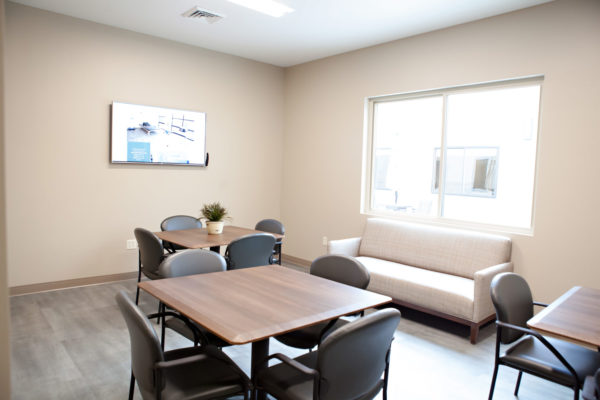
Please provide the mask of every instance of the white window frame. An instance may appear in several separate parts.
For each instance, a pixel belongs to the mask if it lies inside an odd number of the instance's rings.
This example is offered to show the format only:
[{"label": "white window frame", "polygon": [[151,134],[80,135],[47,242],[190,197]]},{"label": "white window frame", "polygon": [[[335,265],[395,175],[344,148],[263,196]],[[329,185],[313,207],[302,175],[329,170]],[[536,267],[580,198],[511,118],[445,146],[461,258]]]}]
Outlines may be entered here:
[{"label": "white window frame", "polygon": [[[524,77],[434,89],[387,95],[367,97],[364,102],[363,155],[361,195],[361,215],[372,216],[403,220],[470,229],[481,229],[498,232],[532,236],[534,232],[536,195],[537,189],[542,107],[543,75],[534,75]],[[440,180],[438,208],[435,216],[431,217],[420,215],[413,215],[399,212],[380,210],[371,209],[371,198],[374,184],[373,179],[374,158],[373,153],[374,125],[374,107],[376,103],[382,102],[421,98],[432,96],[443,96],[443,122],[441,132],[441,148],[446,149],[447,96],[454,94],[487,90],[494,88],[505,88],[527,86],[537,83],[540,87],[540,95],[537,130],[535,163],[531,219],[529,228],[524,228],[473,222],[448,218],[441,215],[443,209],[445,177],[445,172]],[[444,162],[445,151],[442,150],[440,162]]]}]

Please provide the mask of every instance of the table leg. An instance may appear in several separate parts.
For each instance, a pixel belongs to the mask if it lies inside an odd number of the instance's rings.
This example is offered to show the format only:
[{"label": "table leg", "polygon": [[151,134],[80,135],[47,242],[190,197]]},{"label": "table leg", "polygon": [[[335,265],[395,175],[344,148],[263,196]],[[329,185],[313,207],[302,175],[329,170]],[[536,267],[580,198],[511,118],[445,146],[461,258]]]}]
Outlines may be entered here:
[{"label": "table leg", "polygon": [[214,247],[210,247],[210,251],[217,252],[215,253],[220,253],[220,246],[212,246]]},{"label": "table leg", "polygon": [[[251,368],[252,380],[253,378],[257,367],[259,363],[268,357],[269,353],[269,338],[263,340],[252,343],[251,360]],[[266,400],[266,393],[261,391],[257,393],[253,390],[252,397],[253,400]]]}]

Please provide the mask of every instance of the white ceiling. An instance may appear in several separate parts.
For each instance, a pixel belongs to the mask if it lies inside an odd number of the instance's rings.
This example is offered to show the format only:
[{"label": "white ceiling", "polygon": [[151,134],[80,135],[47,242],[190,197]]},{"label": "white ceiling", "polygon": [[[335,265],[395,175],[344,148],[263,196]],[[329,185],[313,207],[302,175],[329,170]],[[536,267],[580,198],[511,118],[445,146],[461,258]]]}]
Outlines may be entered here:
[{"label": "white ceiling", "polygon": [[[296,10],[279,18],[273,18],[223,0],[11,0],[14,2],[100,23],[251,59],[283,67],[289,66],[451,26],[545,3],[553,0],[277,0]],[[180,15],[195,6],[220,14],[225,14],[225,18],[213,24],[209,24],[199,19],[186,19]]]}]

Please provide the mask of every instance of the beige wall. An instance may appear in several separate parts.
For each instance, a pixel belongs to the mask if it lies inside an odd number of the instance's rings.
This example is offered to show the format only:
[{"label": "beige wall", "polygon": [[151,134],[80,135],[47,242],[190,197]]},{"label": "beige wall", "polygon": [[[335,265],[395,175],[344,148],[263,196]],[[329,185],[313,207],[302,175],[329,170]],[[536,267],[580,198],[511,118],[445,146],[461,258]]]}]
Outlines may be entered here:
[{"label": "beige wall", "polygon": [[544,74],[538,173],[535,212],[535,232],[533,236],[511,235],[514,241],[513,256],[517,271],[529,280],[535,296],[548,301],[573,285],[600,287],[600,275],[597,249],[600,223],[600,166],[598,162],[600,114],[600,2],[593,0],[562,0],[533,8],[398,41],[286,69],[286,92],[282,216],[287,228],[286,253],[311,260],[326,251],[321,242],[323,235],[333,239],[360,235],[366,217],[360,214],[364,97],[540,74]]},{"label": "beige wall", "polygon": [[[252,227],[262,217],[280,218],[284,76],[281,68],[63,16],[7,2],[6,51],[6,168],[9,286],[14,286],[126,272],[137,270],[137,251],[125,249],[126,239],[132,239],[134,226],[157,230],[162,219],[173,214],[199,215],[202,203],[219,200],[230,209],[235,224]],[[119,166],[109,164],[109,104],[116,101],[203,111],[207,113],[207,148],[211,157],[209,168],[150,166]]]},{"label": "beige wall", "polygon": [[[574,284],[600,287],[595,244],[600,217],[597,204],[600,169],[595,161],[599,145],[600,105],[600,3],[594,0],[561,0],[537,7],[402,40],[286,69],[275,67],[8,3],[6,53],[6,168],[9,286],[135,271],[136,253],[124,249],[135,225],[156,229],[162,217],[177,213],[196,214],[204,201],[221,200],[230,207],[236,224],[250,226],[261,217],[281,217],[287,229],[285,253],[309,260],[325,252],[321,237],[342,238],[360,234],[365,218],[360,211],[364,97],[539,74],[544,74],[535,227],[534,236],[513,235],[516,270],[526,276],[540,300],[549,300]],[[112,166],[108,162],[109,105],[113,100],[206,111],[208,115],[208,145],[212,164],[207,168]]]},{"label": "beige wall", "polygon": [[9,329],[10,319],[9,319],[6,253],[5,207],[4,140],[4,54],[3,50],[5,34],[5,13],[4,0],[0,0],[0,172],[0,205],[0,398],[7,399],[10,397],[10,375],[9,366],[10,362]]}]

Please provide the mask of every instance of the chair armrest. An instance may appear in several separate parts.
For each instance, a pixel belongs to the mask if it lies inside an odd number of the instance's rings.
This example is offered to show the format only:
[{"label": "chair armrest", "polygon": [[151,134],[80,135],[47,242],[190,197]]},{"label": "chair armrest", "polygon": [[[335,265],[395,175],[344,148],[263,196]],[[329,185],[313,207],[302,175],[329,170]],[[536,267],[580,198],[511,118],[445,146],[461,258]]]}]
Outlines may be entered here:
[{"label": "chair armrest", "polygon": [[490,288],[491,282],[495,275],[504,272],[509,272],[513,271],[513,262],[508,262],[489,267],[475,272],[474,277],[474,297],[473,322],[478,322],[494,314],[495,310],[491,301]]},{"label": "chair armrest", "polygon": [[500,335],[500,328],[502,327],[517,330],[530,335],[534,337],[542,343],[548,350],[552,352],[555,357],[560,361],[571,374],[580,387],[581,387],[581,383],[575,370],[574,369],[563,356],[547,339],[538,332],[532,329],[526,328],[516,325],[496,320],[496,323],[499,329],[498,330],[497,335]]},{"label": "chair armrest", "polygon": [[328,242],[327,247],[327,254],[339,254],[353,257],[357,257],[359,254],[359,249],[361,240],[360,236],[355,238],[350,238],[338,240],[332,240]]},{"label": "chair armrest", "polygon": [[193,347],[197,350],[197,354],[171,360],[157,362],[154,367],[160,374],[162,370],[179,367],[210,359],[216,359],[224,363],[237,372],[237,373],[242,379],[247,387],[249,387],[250,380],[244,372],[224,353],[213,345],[209,345],[201,347]]},{"label": "chair armrest", "polygon": [[274,358],[307,375],[311,375],[313,378],[313,398],[316,399],[318,398],[319,388],[319,378],[320,376],[319,371],[308,367],[301,363],[283,354],[279,353],[275,353],[262,360],[261,362],[257,364],[255,371],[252,371],[253,381],[253,385],[255,389],[259,387],[258,382],[258,371],[263,368],[264,365],[268,364],[268,361]]},{"label": "chair armrest", "polygon": [[279,353],[276,353],[272,355],[267,359],[271,359],[275,358],[278,359],[284,363],[301,372],[308,375],[317,376],[320,374],[317,370],[310,368],[299,362],[283,354]]},{"label": "chair armrest", "polygon": [[205,354],[198,354],[181,358],[167,361],[160,361],[155,364],[155,369],[167,369],[195,363],[204,360],[208,360],[209,356]]}]

